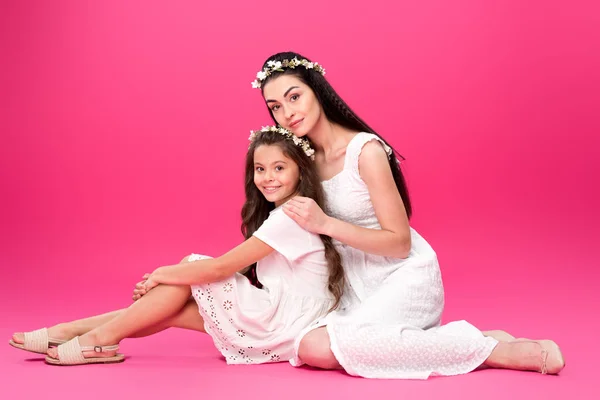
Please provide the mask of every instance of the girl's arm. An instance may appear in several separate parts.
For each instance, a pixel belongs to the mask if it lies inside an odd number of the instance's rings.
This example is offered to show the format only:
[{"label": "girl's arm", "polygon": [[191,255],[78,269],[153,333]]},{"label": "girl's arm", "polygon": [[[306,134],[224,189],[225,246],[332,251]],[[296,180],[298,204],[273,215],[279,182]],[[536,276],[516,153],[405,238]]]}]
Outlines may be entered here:
[{"label": "girl's arm", "polygon": [[359,158],[359,168],[361,177],[366,184],[381,229],[371,229],[357,226],[347,222],[327,216],[312,199],[297,197],[287,202],[284,208],[284,212],[304,228],[314,233],[327,235],[345,244],[368,253],[385,256],[401,258],[407,258],[410,251],[411,243],[409,222],[404,205],[393,178],[386,152],[378,141],[370,141],[365,144]]},{"label": "girl's arm", "polygon": [[169,266],[160,267],[153,272],[150,276],[151,284],[189,285],[216,282],[224,279],[252,264],[264,258],[275,250],[274,249],[255,237],[251,237],[241,244],[218,258],[206,259]]}]

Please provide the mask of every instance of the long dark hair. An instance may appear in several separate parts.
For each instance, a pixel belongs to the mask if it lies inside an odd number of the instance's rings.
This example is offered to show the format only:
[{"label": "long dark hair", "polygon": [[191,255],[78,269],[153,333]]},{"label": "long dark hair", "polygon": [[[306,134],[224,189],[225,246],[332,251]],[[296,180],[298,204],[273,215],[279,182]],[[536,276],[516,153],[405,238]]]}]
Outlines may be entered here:
[{"label": "long dark hair", "polygon": [[[306,155],[301,147],[295,144],[292,140],[277,132],[260,132],[251,143],[246,156],[245,171],[245,192],[246,200],[241,212],[242,220],[241,230],[246,239],[250,238],[269,216],[270,211],[274,210],[274,203],[268,201],[254,183],[254,152],[260,145],[274,145],[279,146],[285,155],[298,165],[300,178],[297,190],[298,195],[313,199],[320,207],[324,206],[324,193],[316,167],[313,161]],[[328,288],[336,300],[331,309],[337,308],[343,291],[344,277],[341,258],[334,245],[331,237],[324,235],[319,235],[325,247],[325,255],[329,270]],[[244,273],[255,285],[260,286],[256,276],[256,264],[254,264]]]},{"label": "long dark hair", "polygon": [[[262,83],[262,90],[264,90],[265,84],[270,80],[282,75],[294,75],[312,89],[321,105],[328,120],[353,131],[377,134],[393,151],[402,161],[404,159],[389,143],[378,134],[357,115],[336,92],[323,75],[313,70],[302,67],[296,67],[273,72]],[[410,218],[412,214],[412,208],[408,188],[397,158],[395,157],[389,157],[389,162],[394,180],[403,202],[408,217]],[[305,59],[310,60],[300,54],[293,52],[282,52],[271,56],[264,62],[263,69],[267,66],[267,61],[278,61],[291,60],[295,58],[299,60]],[[272,119],[277,123],[271,109],[267,107]]]}]

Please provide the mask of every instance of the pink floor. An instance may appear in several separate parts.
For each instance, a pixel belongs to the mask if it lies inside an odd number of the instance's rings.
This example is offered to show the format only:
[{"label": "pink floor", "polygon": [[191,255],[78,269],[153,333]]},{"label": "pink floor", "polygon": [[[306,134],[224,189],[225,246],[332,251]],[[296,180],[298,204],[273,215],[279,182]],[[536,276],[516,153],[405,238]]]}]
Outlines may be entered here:
[{"label": "pink floor", "polygon": [[[86,398],[148,399],[211,398],[269,399],[346,398],[410,398],[513,399],[598,399],[595,372],[597,365],[597,309],[600,297],[595,286],[598,276],[596,271],[588,271],[586,277],[576,273],[577,265],[592,265],[583,254],[572,255],[571,260],[558,256],[554,261],[520,257],[517,253],[509,265],[504,258],[485,259],[484,267],[477,268],[484,258],[485,246],[481,243],[482,253],[470,253],[469,258],[452,251],[450,239],[437,245],[443,263],[447,302],[445,320],[466,319],[483,329],[504,329],[518,336],[553,338],[561,345],[568,365],[560,376],[544,376],[534,373],[499,370],[487,370],[456,377],[434,378],[425,381],[371,380],[352,377],[340,372],[328,372],[305,369],[295,369],[286,363],[260,366],[227,366],[213,347],[210,338],[199,333],[171,330],[150,338],[124,341],[121,349],[128,357],[124,364],[75,367],[53,367],[45,365],[41,357],[15,349],[7,345],[0,347],[0,399],[26,399],[42,397],[67,399]],[[109,264],[117,259],[116,255],[107,253],[89,254],[85,250],[61,255],[57,249],[46,248],[37,255],[25,252],[23,243],[2,251],[5,284],[0,294],[2,309],[0,336],[7,341],[14,330],[33,329],[63,320],[120,308],[128,304],[130,281],[135,281],[132,265],[147,265],[151,256],[135,257],[116,247],[121,265],[129,265],[129,270],[119,275],[119,266]],[[86,272],[79,275],[60,271],[64,263],[81,266]],[[26,274],[27,269],[33,270],[43,264],[36,275]]]}]

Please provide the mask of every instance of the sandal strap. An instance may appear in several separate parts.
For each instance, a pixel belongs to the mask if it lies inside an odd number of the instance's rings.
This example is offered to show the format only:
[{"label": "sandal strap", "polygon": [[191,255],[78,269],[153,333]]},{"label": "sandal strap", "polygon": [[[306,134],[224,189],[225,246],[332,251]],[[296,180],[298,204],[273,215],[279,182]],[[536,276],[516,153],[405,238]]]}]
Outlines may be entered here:
[{"label": "sandal strap", "polygon": [[24,342],[23,346],[28,350],[40,353],[46,353],[48,349],[48,333],[47,328],[43,328],[33,331],[24,333]]},{"label": "sandal strap", "polygon": [[543,349],[542,348],[541,355],[542,359],[542,363],[541,370],[540,369],[541,374],[547,374],[547,359],[549,354],[547,350]]},{"label": "sandal strap", "polygon": [[67,365],[86,364],[86,359],[81,352],[90,351],[100,352],[117,350],[119,347],[118,345],[102,346],[81,346],[79,342],[79,337],[76,337],[71,340],[57,347],[58,353],[58,358],[61,364]]},{"label": "sandal strap", "polygon": [[97,353],[112,351],[116,351],[119,349],[119,345],[109,345],[101,346],[95,345],[97,346],[81,346],[81,351],[93,351]]}]

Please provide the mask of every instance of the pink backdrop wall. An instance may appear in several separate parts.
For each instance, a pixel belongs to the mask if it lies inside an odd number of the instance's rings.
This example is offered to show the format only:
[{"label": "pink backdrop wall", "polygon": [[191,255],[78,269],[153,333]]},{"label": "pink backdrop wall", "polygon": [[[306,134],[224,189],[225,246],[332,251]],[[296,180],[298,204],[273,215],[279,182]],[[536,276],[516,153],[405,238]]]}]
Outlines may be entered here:
[{"label": "pink backdrop wall", "polygon": [[95,312],[126,304],[132,285],[142,273],[176,261],[192,251],[216,256],[239,242],[239,211],[243,201],[242,168],[249,130],[270,122],[259,93],[249,85],[267,55],[292,48],[325,65],[331,83],[356,111],[407,157],[405,168],[416,210],[413,225],[433,244],[441,259],[448,297],[447,319],[470,318],[478,323],[523,327],[532,315],[541,320],[528,327],[557,333],[580,317],[571,313],[573,307],[588,309],[599,300],[594,284],[599,275],[592,248],[598,241],[599,126],[597,117],[600,62],[597,27],[599,16],[573,2],[562,8],[547,2],[504,1],[500,3],[464,1],[383,2],[309,1],[287,5],[235,1],[206,3],[191,1],[16,2],[1,5],[0,175],[2,191],[0,213],[0,261],[4,283],[0,300],[19,315],[10,320],[34,328],[27,317],[59,304],[81,316],[75,300]]}]

